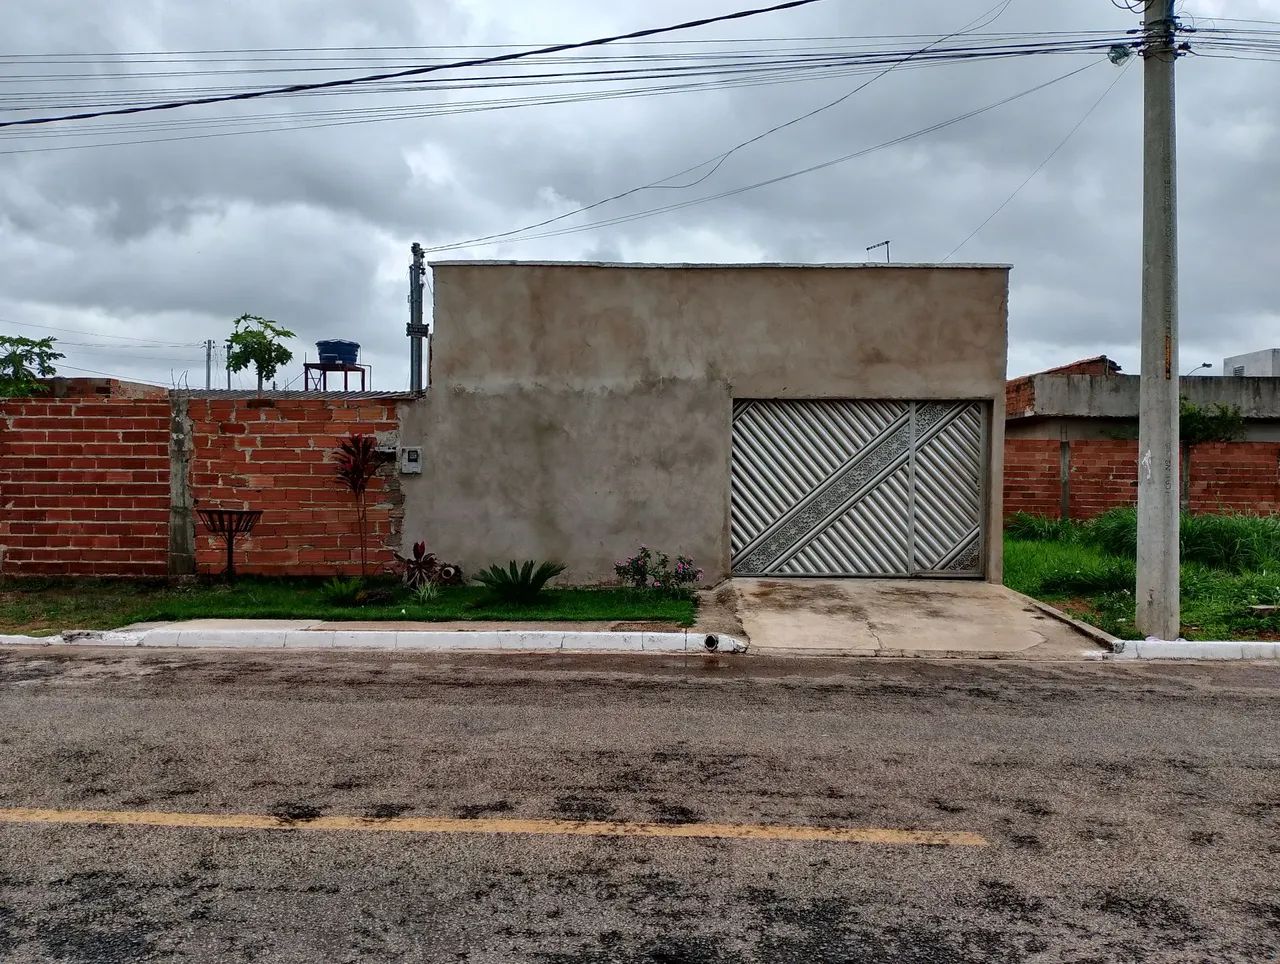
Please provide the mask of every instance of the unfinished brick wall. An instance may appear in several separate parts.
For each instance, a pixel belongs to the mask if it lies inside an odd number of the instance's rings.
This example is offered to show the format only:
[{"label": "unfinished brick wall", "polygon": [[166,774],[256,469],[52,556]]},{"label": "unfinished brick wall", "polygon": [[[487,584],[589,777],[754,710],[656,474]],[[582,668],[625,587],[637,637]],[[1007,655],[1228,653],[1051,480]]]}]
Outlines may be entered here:
[{"label": "unfinished brick wall", "polygon": [[[228,400],[192,398],[189,403],[193,440],[191,481],[196,507],[262,508],[262,519],[237,552],[237,569],[242,572],[283,575],[359,573],[359,546],[351,494],[336,483],[331,454],[341,438],[353,432],[368,434],[397,431],[396,401],[310,398],[288,399],[257,398]],[[391,547],[397,547],[403,503],[394,464],[388,464],[370,484],[368,495],[369,572],[378,572],[392,561]],[[196,561],[200,572],[219,572],[225,564],[224,546],[197,524]]]},{"label": "unfinished brick wall", "polygon": [[1060,443],[1054,440],[1032,439],[1006,439],[1004,463],[1004,510],[1006,517],[1018,513],[1055,516],[1060,515]]},{"label": "unfinished brick wall", "polygon": [[1070,443],[1070,514],[1072,518],[1085,519],[1094,517],[1112,508],[1136,504],[1137,494],[1137,443],[1135,439],[1074,441]]},{"label": "unfinished brick wall", "polygon": [[[1198,444],[1191,451],[1188,506],[1191,512],[1236,512],[1263,513],[1280,512],[1280,442],[1231,442]],[[1077,440],[1070,443],[1069,507],[1071,518],[1090,519],[1111,508],[1136,504],[1138,447],[1136,440]],[[1061,505],[1060,468],[1060,442],[1055,440],[1008,439],[1005,451],[1005,515],[1022,512],[1058,517]]]},{"label": "unfinished brick wall", "polygon": [[1006,416],[1012,418],[1032,413],[1035,407],[1034,378],[1038,375],[1115,375],[1121,371],[1120,366],[1105,355],[1100,355],[1006,381]]},{"label": "unfinished brick wall", "polygon": [[169,499],[169,455],[170,406],[166,399],[101,398],[85,397],[0,399],[0,573],[17,576],[58,575],[164,576],[167,570]]},{"label": "unfinished brick wall", "polygon": [[1196,512],[1236,512],[1269,513],[1280,512],[1280,442],[1228,442],[1224,443],[1204,443],[1194,446],[1191,451],[1190,482],[1190,509]]}]

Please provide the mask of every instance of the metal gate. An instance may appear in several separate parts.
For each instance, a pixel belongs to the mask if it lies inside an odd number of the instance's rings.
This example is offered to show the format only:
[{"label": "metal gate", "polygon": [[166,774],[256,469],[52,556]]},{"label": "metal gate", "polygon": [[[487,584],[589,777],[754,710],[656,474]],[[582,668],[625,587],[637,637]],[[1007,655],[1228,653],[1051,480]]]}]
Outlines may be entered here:
[{"label": "metal gate", "polygon": [[731,549],[734,574],[838,576],[982,575],[982,527],[986,440],[985,416],[981,403],[829,400],[743,400],[734,402],[731,453]]}]

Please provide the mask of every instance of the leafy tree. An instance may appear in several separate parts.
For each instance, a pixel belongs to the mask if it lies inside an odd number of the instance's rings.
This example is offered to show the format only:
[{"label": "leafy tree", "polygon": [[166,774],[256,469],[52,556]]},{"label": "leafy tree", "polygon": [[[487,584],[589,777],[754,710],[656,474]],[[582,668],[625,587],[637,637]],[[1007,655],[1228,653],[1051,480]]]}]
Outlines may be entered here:
[{"label": "leafy tree", "polygon": [[24,397],[48,390],[38,379],[56,375],[54,361],[66,357],[55,350],[55,338],[32,339],[18,336],[0,336],[0,397]]},{"label": "leafy tree", "polygon": [[258,391],[262,390],[264,382],[273,378],[281,366],[293,360],[293,353],[283,345],[283,339],[295,337],[295,333],[283,327],[275,321],[252,315],[244,314],[235,320],[233,333],[228,340],[228,365],[231,371],[240,372],[252,367],[256,370]]}]

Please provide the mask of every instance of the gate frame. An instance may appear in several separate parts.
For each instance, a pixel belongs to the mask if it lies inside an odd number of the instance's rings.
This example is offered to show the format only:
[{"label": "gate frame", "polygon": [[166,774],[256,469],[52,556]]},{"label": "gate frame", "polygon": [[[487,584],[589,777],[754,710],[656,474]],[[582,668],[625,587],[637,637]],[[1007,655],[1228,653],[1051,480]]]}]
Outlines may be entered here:
[{"label": "gate frame", "polygon": [[[728,410],[729,443],[725,468],[728,481],[726,493],[726,555],[725,569],[728,578],[800,579],[858,579],[1002,581],[1002,557],[990,554],[990,542],[993,524],[1003,533],[1000,493],[992,489],[993,432],[996,407],[991,397],[981,396],[938,398],[915,398],[831,396],[745,397],[731,395]],[[909,427],[913,443],[916,437],[916,417],[919,404],[972,404],[978,407],[980,422],[978,490],[979,502],[978,567],[976,572],[953,573],[928,571],[911,572],[915,556],[915,512],[910,512],[908,520],[907,572],[899,574],[843,574],[741,573],[734,570],[732,545],[733,431],[734,406],[742,402],[768,402],[791,403],[814,402],[882,402],[909,405]],[[908,456],[908,491],[915,496],[916,446],[912,443]]]}]

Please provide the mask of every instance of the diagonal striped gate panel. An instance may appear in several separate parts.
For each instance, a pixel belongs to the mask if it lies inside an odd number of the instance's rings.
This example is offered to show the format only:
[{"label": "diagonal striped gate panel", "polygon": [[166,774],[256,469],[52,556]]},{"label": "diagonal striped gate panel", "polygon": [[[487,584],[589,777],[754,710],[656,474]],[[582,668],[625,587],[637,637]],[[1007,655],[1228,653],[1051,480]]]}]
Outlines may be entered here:
[{"label": "diagonal striped gate panel", "polygon": [[982,454],[985,444],[983,413],[979,404],[833,400],[811,401],[750,400],[734,402],[731,457],[731,547],[733,571],[740,574],[817,575],[910,575],[930,572],[981,575]]},{"label": "diagonal striped gate panel", "polygon": [[913,500],[914,538],[913,572],[981,575],[982,466],[985,443],[982,410],[975,404],[956,406],[929,404],[918,406]]}]

